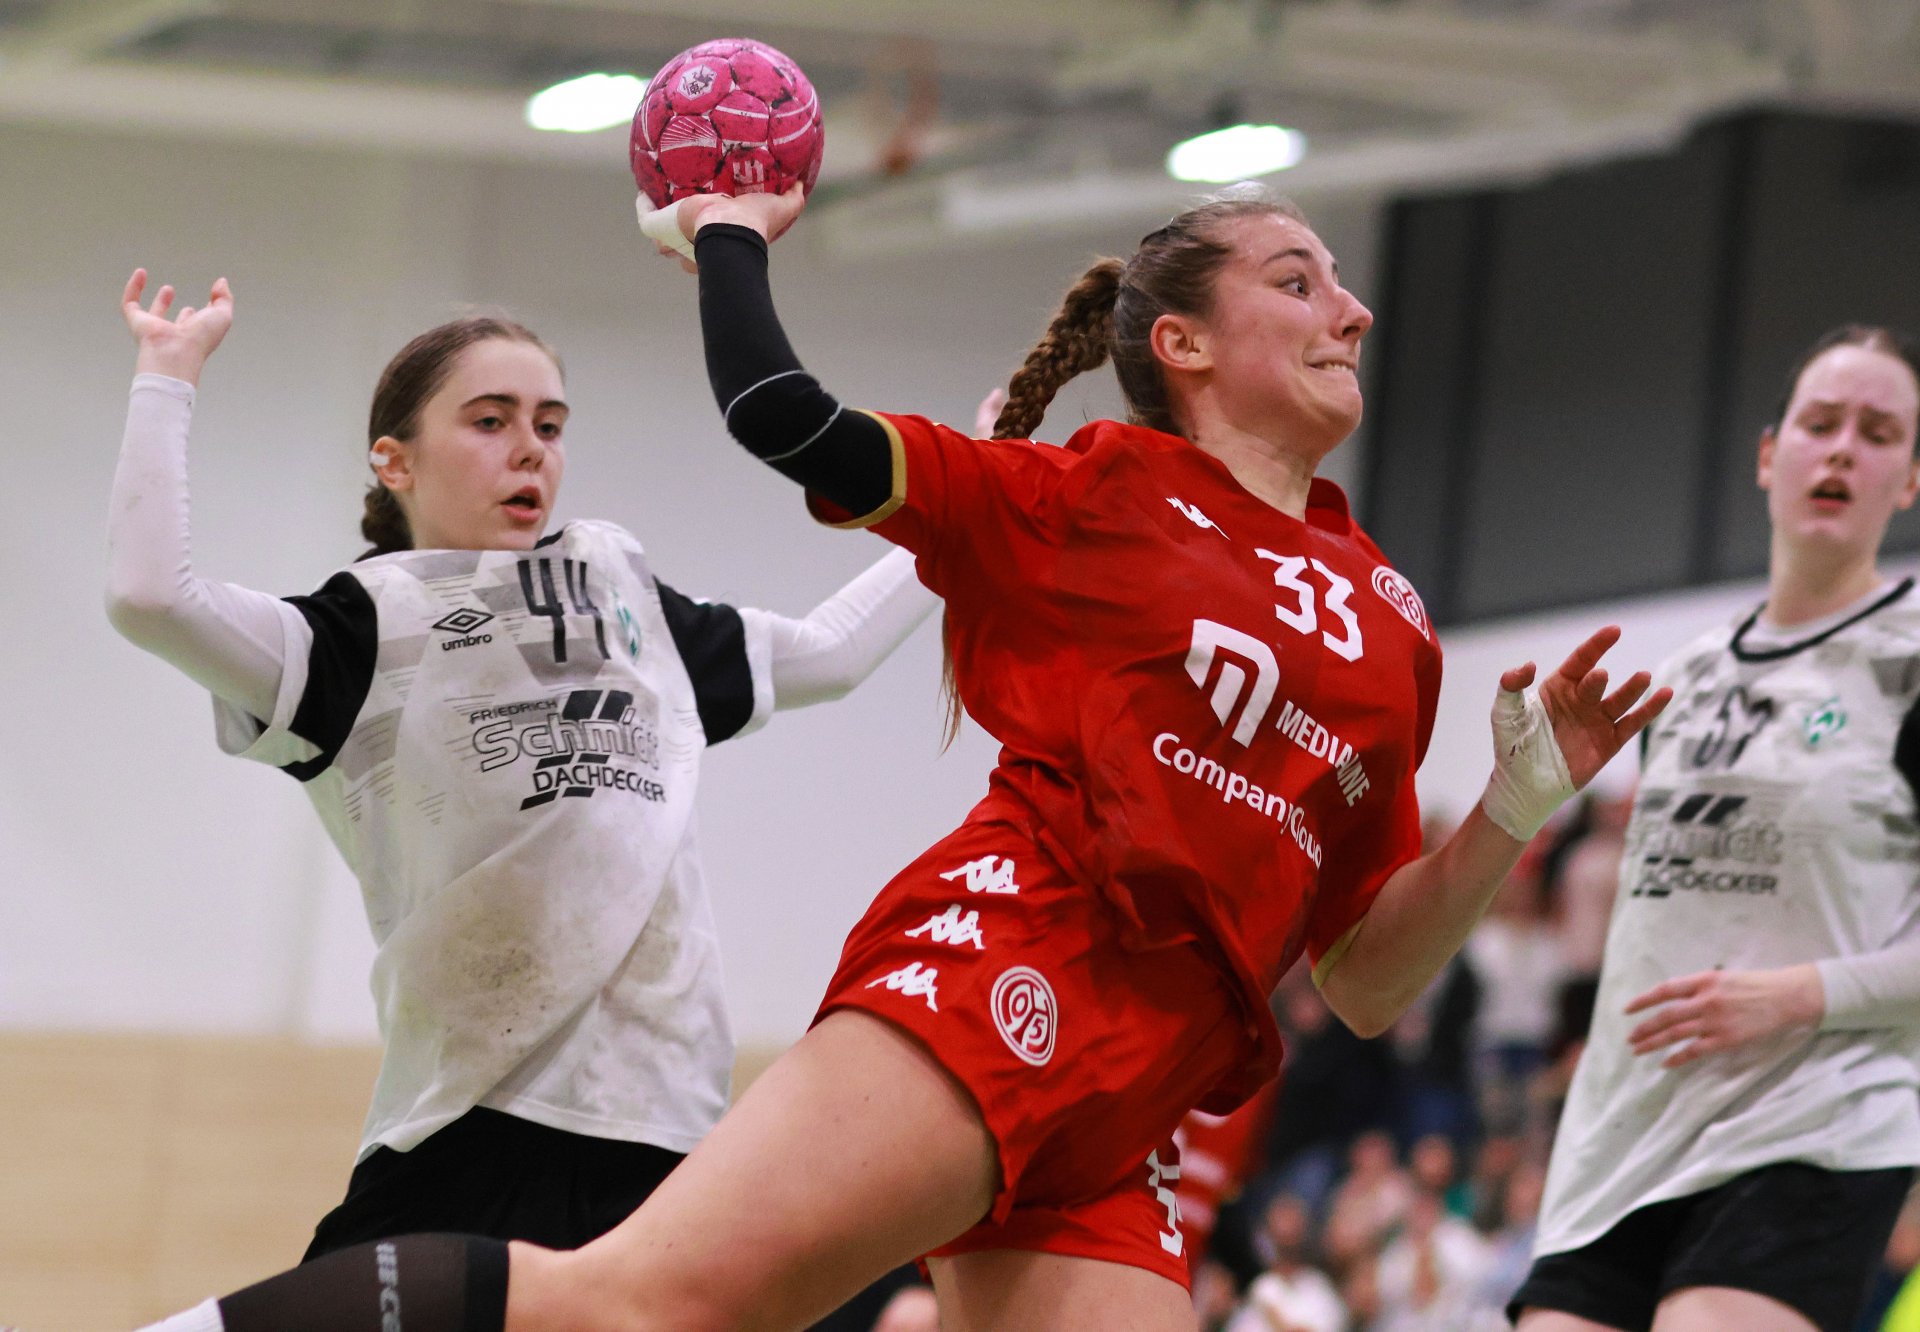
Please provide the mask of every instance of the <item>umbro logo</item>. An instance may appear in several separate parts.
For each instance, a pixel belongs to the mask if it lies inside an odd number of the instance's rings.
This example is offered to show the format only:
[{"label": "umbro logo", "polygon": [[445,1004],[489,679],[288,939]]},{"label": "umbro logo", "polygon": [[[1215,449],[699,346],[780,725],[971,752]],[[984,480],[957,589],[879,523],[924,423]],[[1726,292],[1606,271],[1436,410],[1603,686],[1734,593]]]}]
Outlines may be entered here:
[{"label": "umbro logo", "polygon": [[471,608],[462,607],[434,623],[432,628],[460,636],[441,643],[442,651],[449,651],[493,641],[491,634],[480,634],[475,632],[496,617],[492,614]]},{"label": "umbro logo", "polygon": [[432,628],[462,635],[470,634],[494,618],[491,614],[471,608],[460,608],[434,623]]},{"label": "umbro logo", "polygon": [[1230,539],[1224,531],[1195,505],[1175,497],[1167,496],[1167,502],[1190,521],[1203,530],[1217,531],[1224,539]]}]

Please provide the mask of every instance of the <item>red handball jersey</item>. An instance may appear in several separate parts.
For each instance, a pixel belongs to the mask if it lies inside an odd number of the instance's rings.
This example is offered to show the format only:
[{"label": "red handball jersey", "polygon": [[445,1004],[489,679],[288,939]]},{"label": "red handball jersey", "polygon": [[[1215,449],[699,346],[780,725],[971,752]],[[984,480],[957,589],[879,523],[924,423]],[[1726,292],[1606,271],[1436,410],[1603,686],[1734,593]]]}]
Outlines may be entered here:
[{"label": "red handball jersey", "polygon": [[1253,1086],[1270,1074],[1280,1051],[1266,996],[1304,950],[1324,977],[1389,873],[1420,851],[1414,773],[1430,737],[1441,657],[1419,597],[1354,522],[1339,487],[1316,479],[1303,522],[1248,494],[1219,461],[1179,437],[1106,420],[1087,425],[1062,448],[1026,441],[978,441],[917,416],[876,415],[894,445],[894,496],[874,513],[853,519],[814,496],[815,515],[838,526],[868,526],[916,554],[921,580],[946,599],[959,694],[968,711],[1003,747],[982,812],[1030,827],[1067,866],[1111,901],[1128,924],[1127,943],[1148,949],[1194,938],[1216,947],[1234,975],[1262,1044]]}]

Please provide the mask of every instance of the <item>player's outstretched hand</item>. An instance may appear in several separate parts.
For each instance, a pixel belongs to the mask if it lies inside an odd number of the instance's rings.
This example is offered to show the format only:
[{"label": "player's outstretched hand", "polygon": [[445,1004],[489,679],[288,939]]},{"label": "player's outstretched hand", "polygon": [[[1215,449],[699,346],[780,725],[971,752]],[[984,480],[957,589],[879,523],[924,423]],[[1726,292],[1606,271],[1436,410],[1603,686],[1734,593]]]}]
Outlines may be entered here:
[{"label": "player's outstretched hand", "polygon": [[[654,240],[659,254],[676,259],[687,272],[696,271],[691,258],[691,244],[701,226],[710,223],[727,223],[749,227],[771,242],[780,238],[799,217],[807,202],[804,187],[797,183],[781,194],[759,193],[736,196],[709,194],[688,196],[651,215],[642,214],[642,230]],[[663,238],[655,232],[664,224],[672,224],[677,234]]]},{"label": "player's outstretched hand", "polygon": [[1619,638],[1619,628],[1610,625],[1592,635],[1534,690],[1535,668],[1532,662],[1503,673],[1492,716],[1496,763],[1481,805],[1488,817],[1517,841],[1529,841],[1558,806],[1583,787],[1667,705],[1672,692],[1664,688],[1641,701],[1652,679],[1647,672],[1636,673],[1617,690],[1607,693],[1607,672],[1598,666],[1603,655]]},{"label": "player's outstretched hand", "polygon": [[158,373],[196,384],[204,364],[224,338],[233,321],[234,301],[226,278],[215,280],[204,308],[184,307],[171,319],[167,315],[176,291],[171,285],[162,285],[146,308],[140,303],[149,276],[144,268],[134,270],[123,292],[122,307],[124,316],[139,345],[135,373]]},{"label": "player's outstretched hand", "polygon": [[1817,968],[1811,963],[1773,969],[1702,972],[1665,981],[1633,999],[1624,1010],[1628,1015],[1655,1010],[1627,1035],[1634,1053],[1639,1056],[1678,1045],[1662,1062],[1664,1067],[1677,1068],[1706,1056],[1792,1030],[1817,1026],[1825,1013],[1824,992]]},{"label": "player's outstretched hand", "polygon": [[[1538,692],[1575,789],[1583,788],[1603,767],[1667,706],[1673,691],[1664,687],[1640,702],[1652,680],[1648,671],[1637,672],[1611,694],[1607,691],[1608,673],[1598,663],[1620,637],[1620,628],[1609,625],[1597,631],[1571,653],[1559,668],[1539,684]],[[1532,683],[1536,668],[1530,663],[1502,675],[1501,689],[1518,692]]]}]

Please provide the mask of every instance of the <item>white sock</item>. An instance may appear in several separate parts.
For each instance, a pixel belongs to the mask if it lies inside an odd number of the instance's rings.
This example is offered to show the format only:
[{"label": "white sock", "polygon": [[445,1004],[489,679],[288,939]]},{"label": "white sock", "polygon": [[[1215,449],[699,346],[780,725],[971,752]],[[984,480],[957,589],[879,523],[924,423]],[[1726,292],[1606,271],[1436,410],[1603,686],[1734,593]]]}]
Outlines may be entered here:
[{"label": "white sock", "polygon": [[224,1332],[224,1323],[216,1300],[211,1298],[197,1306],[139,1330],[139,1332]]}]

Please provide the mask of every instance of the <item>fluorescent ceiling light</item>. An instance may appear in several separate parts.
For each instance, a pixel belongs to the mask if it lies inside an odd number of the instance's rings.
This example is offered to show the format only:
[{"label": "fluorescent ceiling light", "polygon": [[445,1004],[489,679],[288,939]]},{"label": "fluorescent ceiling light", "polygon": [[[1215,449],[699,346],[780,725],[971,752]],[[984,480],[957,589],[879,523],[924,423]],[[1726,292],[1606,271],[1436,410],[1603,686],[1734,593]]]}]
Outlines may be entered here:
[{"label": "fluorescent ceiling light", "polygon": [[1166,164],[1170,176],[1185,181],[1220,183],[1247,179],[1292,167],[1302,159],[1306,150],[1306,137],[1296,130],[1275,125],[1240,124],[1205,133],[1179,143],[1169,152]]},{"label": "fluorescent ceiling light", "polygon": [[608,128],[631,121],[647,85],[646,81],[630,74],[591,73],[558,83],[532,96],[526,106],[526,122],[535,129],[570,132],[589,132]]}]

